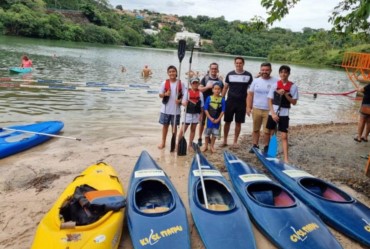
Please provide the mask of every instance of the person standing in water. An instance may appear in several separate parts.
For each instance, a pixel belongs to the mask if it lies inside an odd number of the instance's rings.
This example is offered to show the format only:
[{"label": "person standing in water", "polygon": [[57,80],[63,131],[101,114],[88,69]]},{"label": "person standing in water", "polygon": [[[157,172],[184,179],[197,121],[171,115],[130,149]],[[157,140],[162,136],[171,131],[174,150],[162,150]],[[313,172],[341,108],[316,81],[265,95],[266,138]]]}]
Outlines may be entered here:
[{"label": "person standing in water", "polygon": [[142,68],[142,72],[141,74],[143,78],[147,78],[151,76],[152,75],[152,71],[151,70],[148,66],[149,65],[145,65],[143,69]]},{"label": "person standing in water", "polygon": [[21,59],[21,67],[27,68],[32,67],[32,60],[31,60],[27,57],[29,56],[23,55]]}]

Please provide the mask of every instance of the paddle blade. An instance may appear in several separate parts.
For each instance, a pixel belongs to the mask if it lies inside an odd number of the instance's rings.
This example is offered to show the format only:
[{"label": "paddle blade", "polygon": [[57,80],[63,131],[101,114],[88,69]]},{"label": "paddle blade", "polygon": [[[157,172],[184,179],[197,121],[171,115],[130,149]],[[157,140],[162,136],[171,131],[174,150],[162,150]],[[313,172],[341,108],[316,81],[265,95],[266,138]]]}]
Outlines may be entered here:
[{"label": "paddle blade", "polygon": [[175,151],[176,143],[176,134],[173,132],[171,140],[171,143],[170,152],[174,152]]},{"label": "paddle blade", "polygon": [[185,55],[186,49],[186,40],[179,40],[178,49],[178,58],[180,62],[181,63]]},{"label": "paddle blade", "polygon": [[177,155],[180,156],[185,156],[187,153],[187,143],[185,137],[183,136],[180,140],[178,146]]},{"label": "paddle blade", "polygon": [[192,147],[196,153],[201,153],[199,145],[197,143],[193,142],[192,145]]},{"label": "paddle blade", "polygon": [[278,148],[278,142],[276,134],[274,134],[271,138],[269,144],[267,155],[269,157],[275,157],[277,156]]}]

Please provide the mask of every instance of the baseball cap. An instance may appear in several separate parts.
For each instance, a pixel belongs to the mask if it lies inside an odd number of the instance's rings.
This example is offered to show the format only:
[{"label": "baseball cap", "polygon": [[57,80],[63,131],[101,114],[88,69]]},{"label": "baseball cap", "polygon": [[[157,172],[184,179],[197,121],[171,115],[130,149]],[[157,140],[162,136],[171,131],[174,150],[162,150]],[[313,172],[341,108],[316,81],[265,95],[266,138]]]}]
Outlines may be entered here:
[{"label": "baseball cap", "polygon": [[193,82],[198,82],[199,83],[200,82],[199,78],[195,77],[197,78],[192,78],[190,81],[191,84],[195,83]]},{"label": "baseball cap", "polygon": [[223,87],[223,83],[221,81],[217,81],[213,83],[213,87],[217,85],[218,86],[222,89]]}]

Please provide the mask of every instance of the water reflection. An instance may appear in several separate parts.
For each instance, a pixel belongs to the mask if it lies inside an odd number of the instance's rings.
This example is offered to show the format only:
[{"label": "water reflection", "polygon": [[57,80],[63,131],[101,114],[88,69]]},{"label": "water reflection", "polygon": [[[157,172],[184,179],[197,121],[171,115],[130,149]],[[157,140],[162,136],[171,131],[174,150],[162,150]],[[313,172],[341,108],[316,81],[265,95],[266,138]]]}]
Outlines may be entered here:
[{"label": "water reflection", "polygon": [[[3,70],[0,70],[0,80],[8,77],[15,79],[34,80],[40,79],[61,80],[79,86],[85,86],[85,82],[104,82],[119,87],[125,87],[125,92],[104,92],[92,89],[77,91],[67,91],[51,89],[37,89],[19,87],[24,83],[41,85],[34,82],[0,82],[0,112],[2,125],[55,119],[65,121],[68,134],[78,136],[82,132],[91,133],[95,136],[108,137],[113,137],[124,134],[139,135],[160,132],[158,121],[160,106],[160,100],[156,93],[162,81],[167,77],[166,68],[172,64],[178,67],[177,51],[169,51],[111,46],[94,46],[90,45],[25,39],[0,37],[0,64]],[[312,94],[304,94],[304,92],[344,92],[352,90],[352,86],[343,71],[292,65],[291,80],[297,84],[301,92],[298,105],[293,107],[291,113],[291,123],[296,124],[352,120],[357,117],[356,108],[360,105],[350,98],[341,96],[318,96],[314,99]],[[215,61],[219,63],[221,74],[226,75],[228,71],[233,70],[233,57],[224,57],[194,52],[191,69],[205,73],[210,63]],[[10,75],[7,68],[11,66],[18,65],[20,56],[24,53],[28,54],[34,63],[35,69],[31,74],[23,75]],[[245,68],[255,75],[259,70],[261,61],[255,60],[247,60]],[[181,80],[186,81],[185,74],[189,68],[188,60],[191,53],[187,52],[181,67]],[[152,77],[145,79],[141,77],[141,70],[146,63],[150,67],[153,73]],[[273,75],[278,76],[278,69],[281,64],[273,63]],[[242,128],[246,131],[251,131],[251,119],[247,119],[247,125]],[[130,87],[129,84],[141,84],[150,87]],[[127,72],[121,73],[121,65],[125,66]]]}]

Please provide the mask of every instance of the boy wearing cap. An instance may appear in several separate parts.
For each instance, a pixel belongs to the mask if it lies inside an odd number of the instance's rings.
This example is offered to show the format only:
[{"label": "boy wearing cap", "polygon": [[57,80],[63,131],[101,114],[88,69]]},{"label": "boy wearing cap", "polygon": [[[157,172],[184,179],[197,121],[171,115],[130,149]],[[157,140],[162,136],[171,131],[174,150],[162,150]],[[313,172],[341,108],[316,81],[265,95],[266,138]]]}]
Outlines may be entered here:
[{"label": "boy wearing cap", "polygon": [[188,147],[189,151],[192,150],[192,145],[195,135],[196,127],[200,119],[200,116],[202,112],[204,104],[204,100],[202,92],[199,91],[198,87],[200,82],[199,78],[192,78],[190,81],[191,87],[185,93],[183,98],[182,105],[185,106],[185,124],[183,124],[179,134],[178,140],[179,142],[183,135],[186,131],[190,124],[189,146]]},{"label": "boy wearing cap", "polygon": [[211,153],[215,152],[214,144],[216,139],[219,135],[220,122],[224,114],[226,105],[225,100],[221,95],[222,87],[222,82],[215,82],[212,89],[213,95],[209,96],[206,101],[204,107],[204,112],[207,117],[207,125],[205,131],[205,137],[206,137],[204,146],[203,151],[204,152],[208,150],[208,144],[210,140],[211,146]]}]

